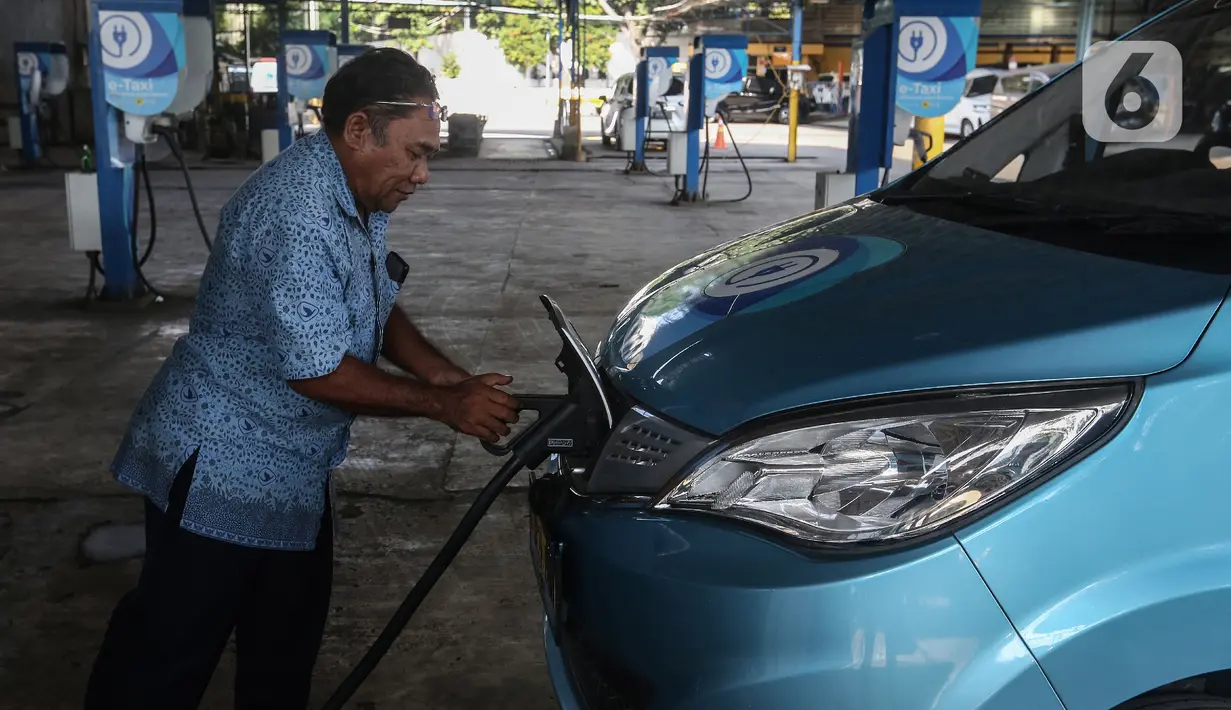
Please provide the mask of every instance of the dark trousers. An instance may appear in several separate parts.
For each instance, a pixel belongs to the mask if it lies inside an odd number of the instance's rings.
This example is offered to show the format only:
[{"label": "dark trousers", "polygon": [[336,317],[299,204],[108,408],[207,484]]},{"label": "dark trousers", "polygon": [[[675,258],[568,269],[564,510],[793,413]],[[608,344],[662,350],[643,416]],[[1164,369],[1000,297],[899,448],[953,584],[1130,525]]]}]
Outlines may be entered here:
[{"label": "dark trousers", "polygon": [[237,710],[301,710],[307,706],[312,674],[327,618],[332,579],[332,517],[327,505],[314,551],[279,551],[243,547],[188,532],[179,525],[196,458],[194,454],[176,476],[166,514],[146,500],[146,553],[138,584],[116,606],[89,680],[85,710],[176,710],[197,708],[233,630],[238,654],[234,704]]}]

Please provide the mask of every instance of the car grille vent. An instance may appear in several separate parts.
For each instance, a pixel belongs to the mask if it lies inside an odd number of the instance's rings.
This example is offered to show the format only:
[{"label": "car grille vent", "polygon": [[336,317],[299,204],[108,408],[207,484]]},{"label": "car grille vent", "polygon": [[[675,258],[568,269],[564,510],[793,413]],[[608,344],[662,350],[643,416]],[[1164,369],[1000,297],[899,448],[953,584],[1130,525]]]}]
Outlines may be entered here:
[{"label": "car grille vent", "polygon": [[682,442],[639,423],[628,426],[621,431],[615,445],[609,448],[608,459],[628,464],[649,467],[655,466],[671,455]]}]

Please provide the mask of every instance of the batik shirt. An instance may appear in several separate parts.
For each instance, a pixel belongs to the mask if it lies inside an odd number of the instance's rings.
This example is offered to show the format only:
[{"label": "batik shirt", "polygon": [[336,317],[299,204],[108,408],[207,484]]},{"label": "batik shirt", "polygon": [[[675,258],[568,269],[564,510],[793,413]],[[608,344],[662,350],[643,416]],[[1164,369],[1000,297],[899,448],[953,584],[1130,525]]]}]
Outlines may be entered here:
[{"label": "batik shirt", "polygon": [[373,213],[364,226],[333,147],[323,131],[300,140],[253,174],[224,206],[215,243],[204,271],[188,333],[180,338],[140,400],[111,468],[117,480],[143,494],[165,511],[174,475],[195,450],[199,453],[180,526],[203,535],[246,546],[294,550],[313,548],[326,501],[332,490],[331,471],[345,460],[353,415],[296,393],[287,380],[319,377],[334,371],[346,354],[374,364],[399,284],[389,278],[385,264],[387,214]]}]

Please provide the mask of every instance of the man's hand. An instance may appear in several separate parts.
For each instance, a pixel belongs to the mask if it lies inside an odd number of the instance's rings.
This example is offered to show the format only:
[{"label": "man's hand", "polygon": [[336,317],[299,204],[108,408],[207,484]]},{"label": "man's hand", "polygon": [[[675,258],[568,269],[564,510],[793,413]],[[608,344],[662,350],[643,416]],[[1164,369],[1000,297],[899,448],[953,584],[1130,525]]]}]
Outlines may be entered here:
[{"label": "man's hand", "polygon": [[440,388],[440,402],[442,411],[438,419],[456,431],[494,443],[510,433],[509,425],[517,422],[519,418],[517,412],[518,403],[514,397],[496,388],[510,383],[513,378],[500,374],[490,373],[467,378],[456,384]]}]

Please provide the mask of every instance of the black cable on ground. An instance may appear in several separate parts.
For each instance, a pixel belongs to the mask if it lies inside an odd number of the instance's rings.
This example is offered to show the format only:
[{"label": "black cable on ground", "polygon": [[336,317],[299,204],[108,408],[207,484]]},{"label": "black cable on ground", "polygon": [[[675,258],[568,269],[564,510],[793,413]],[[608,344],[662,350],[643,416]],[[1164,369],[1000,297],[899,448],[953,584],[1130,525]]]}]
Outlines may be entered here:
[{"label": "black cable on ground", "polygon": [[473,502],[462,520],[386,625],[378,637],[361,660],[322,707],[322,710],[341,710],[347,701],[376,667],[431,590],[451,563],[500,493],[524,465],[521,453],[514,452]]},{"label": "black cable on ground", "polygon": [[162,134],[167,141],[173,154],[179,163],[187,188],[195,217],[208,250],[212,252],[212,241],[202,216],[192,183],[189,171],[186,162],[183,151],[173,130],[161,127],[155,127],[155,132]]},{"label": "black cable on ground", "polygon": [[[155,202],[146,158],[142,151],[133,169],[133,193],[132,216],[130,227],[131,248],[134,256],[134,269],[142,282],[154,295],[166,297],[153,287],[143,273],[142,268],[151,256],[157,236],[157,226]],[[138,258],[139,204],[140,191],[137,180],[144,180],[150,219],[150,233],[144,252]],[[90,279],[87,288],[87,300],[97,296],[96,277],[100,275],[105,278],[106,272],[100,261],[100,251],[88,251],[86,256],[90,263]]]}]

